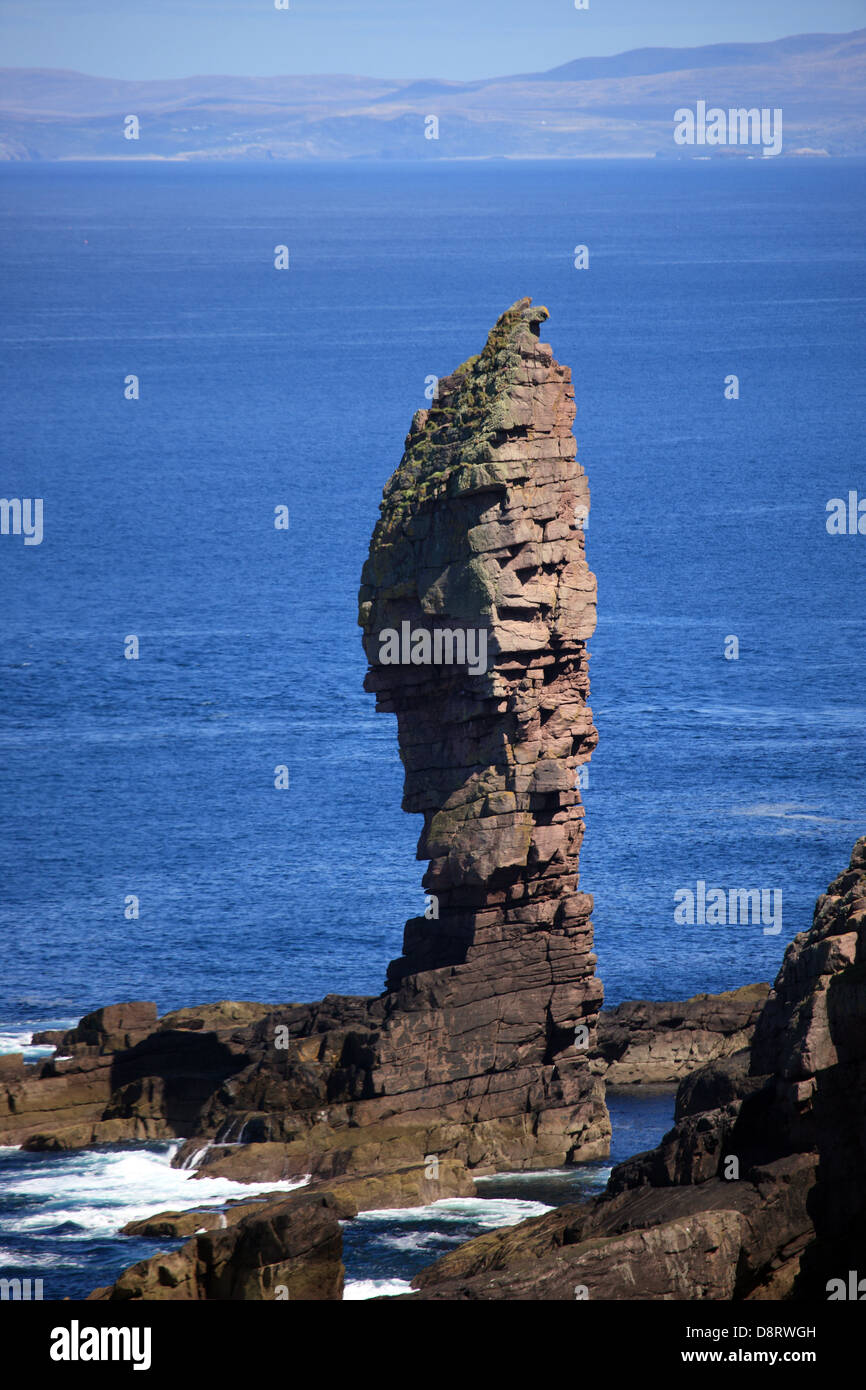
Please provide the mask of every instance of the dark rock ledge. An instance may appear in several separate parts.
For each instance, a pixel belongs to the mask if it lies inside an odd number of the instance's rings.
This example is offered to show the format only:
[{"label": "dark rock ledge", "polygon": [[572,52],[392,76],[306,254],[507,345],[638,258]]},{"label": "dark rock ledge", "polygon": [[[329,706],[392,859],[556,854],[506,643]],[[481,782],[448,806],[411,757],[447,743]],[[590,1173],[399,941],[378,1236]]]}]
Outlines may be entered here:
[{"label": "dark rock ledge", "polygon": [[682,1002],[628,1001],[599,1015],[597,1053],[591,1065],[609,1086],[674,1085],[706,1063],[726,1057],[747,1048],[770,990],[769,984],[759,983],[716,995],[700,994]]},{"label": "dark rock ledge", "polygon": [[337,1204],[329,1197],[307,1193],[268,1203],[243,1214],[225,1228],[197,1233],[177,1251],[152,1257],[124,1271],[114,1285],[92,1291],[88,1299],[100,1301],[157,1300],[264,1300],[341,1301],[343,1290],[342,1239]]}]

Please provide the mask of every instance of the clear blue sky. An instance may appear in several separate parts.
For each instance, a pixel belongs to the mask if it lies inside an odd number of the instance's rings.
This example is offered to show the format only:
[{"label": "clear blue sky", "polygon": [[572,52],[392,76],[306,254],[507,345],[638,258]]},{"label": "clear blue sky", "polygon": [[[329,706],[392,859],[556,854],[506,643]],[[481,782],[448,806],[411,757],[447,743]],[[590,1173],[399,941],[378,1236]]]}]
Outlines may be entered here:
[{"label": "clear blue sky", "polygon": [[735,40],[760,41],[798,33],[843,32],[866,26],[866,0],[635,0],[591,0],[588,11],[575,11],[574,0],[290,0],[290,11],[275,11],[274,0],[0,0],[0,65],[69,68],[93,74],[137,79],[208,74],[357,73],[379,76],[467,78],[545,69],[579,56],[598,56],[643,46],[686,46]]}]

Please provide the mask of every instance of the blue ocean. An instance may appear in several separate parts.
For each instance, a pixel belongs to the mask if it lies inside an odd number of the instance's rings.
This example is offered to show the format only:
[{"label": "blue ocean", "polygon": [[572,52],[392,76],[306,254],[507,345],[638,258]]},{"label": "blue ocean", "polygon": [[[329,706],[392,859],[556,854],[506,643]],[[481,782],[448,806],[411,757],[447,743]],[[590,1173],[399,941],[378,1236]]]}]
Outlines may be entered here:
[{"label": "blue ocean", "polygon": [[[633,997],[674,999],[773,978],[785,949],[866,828],[865,535],[828,533],[828,501],[866,496],[863,456],[866,161],[786,159],[309,165],[121,163],[1,166],[3,496],[44,499],[42,544],[0,535],[0,799],[2,803],[0,1045],[8,1050],[103,1003],[146,997],[164,1009],[224,998],[280,1001],[379,991],[407,918],[423,911],[417,820],[403,813],[394,717],[374,714],[356,620],[358,583],[382,492],[428,383],[479,350],[500,311],[527,293],[552,314],[543,336],[574,373],[578,451],[593,494],[586,548],[600,588],[590,676],[600,743],[589,767],[581,887],[595,896],[596,953],[609,1004]],[[180,1205],[166,1147],[80,1156],[0,1155],[0,1264],[54,1269],[51,1297],[78,1296],[141,1256],[141,1244],[117,1238],[120,1212]],[[600,1169],[558,1180],[496,1180],[489,1199],[450,1215],[368,1216],[345,1231],[353,1286],[406,1278],[449,1240],[564,1198],[562,1184],[601,1182]],[[675,896],[698,885],[782,891],[781,926],[675,922]],[[656,1142],[672,1113],[672,1097],[615,1102],[616,1157]]]}]

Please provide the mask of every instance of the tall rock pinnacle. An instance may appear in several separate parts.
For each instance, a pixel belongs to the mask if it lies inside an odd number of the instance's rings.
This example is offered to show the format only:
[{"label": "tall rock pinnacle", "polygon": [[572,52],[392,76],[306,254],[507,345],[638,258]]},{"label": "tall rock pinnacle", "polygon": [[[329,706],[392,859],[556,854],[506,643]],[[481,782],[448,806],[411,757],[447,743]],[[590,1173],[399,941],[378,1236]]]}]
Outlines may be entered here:
[{"label": "tall rock pinnacle", "polygon": [[431,862],[423,881],[430,897],[428,915],[406,923],[403,955],[388,968],[387,987],[405,997],[403,985],[436,971],[438,998],[468,1012],[457,1031],[484,1038],[481,1054],[492,1072],[514,1068],[515,1058],[538,1069],[537,1094],[552,1086],[560,1104],[580,1097],[581,1121],[597,1135],[608,1121],[586,1068],[603,993],[592,954],[591,897],[578,891],[578,857],[585,822],[575,777],[598,741],[589,707],[587,640],[596,626],[596,584],[585,557],[584,528],[590,498],[571,429],[576,411],[570,373],[537,336],[549,312],[523,298],[499,317],[482,352],[440,381],[432,408],[415,415],[402,461],[387,486],[362,578],[359,615],[369,667],[365,687],[377,694],[377,708],[396,713],[400,751],[405,770],[404,809],[425,817],[417,855]]}]

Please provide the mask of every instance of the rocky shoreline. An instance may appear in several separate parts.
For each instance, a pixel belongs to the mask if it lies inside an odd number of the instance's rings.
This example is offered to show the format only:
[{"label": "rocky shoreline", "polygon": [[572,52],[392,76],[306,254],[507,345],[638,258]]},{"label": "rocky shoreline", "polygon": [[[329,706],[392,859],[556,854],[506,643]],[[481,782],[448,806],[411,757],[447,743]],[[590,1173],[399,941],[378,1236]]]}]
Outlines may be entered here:
[{"label": "rocky shoreline", "polygon": [[[174,1299],[181,1300],[286,1298],[334,1300],[342,1297],[341,1223],[365,1211],[424,1206],[443,1198],[479,1196],[472,1177],[480,1172],[461,1161],[426,1154],[419,1160],[419,1135],[411,1128],[351,1127],[313,1143],[314,1132],[299,1143],[202,1141],[184,1110],[165,1100],[190,1075],[198,1087],[213,1079],[213,1059],[233,1057],[239,1066],[249,1054],[249,1030],[269,1014],[265,1006],[235,1001],[175,1011],[158,1019],[153,1003],[137,1001],[105,1008],[83,1018],[75,1029],[34,1035],[34,1043],[54,1046],[60,1059],[25,1064],[21,1055],[4,1057],[0,1083],[0,1139],[38,1153],[168,1138],[185,1140],[174,1160],[176,1167],[197,1164],[189,1177],[228,1176],[238,1181],[308,1180],[295,1194],[276,1193],[183,1211],[168,1211],[127,1223],[122,1235],[186,1241],[179,1249],[156,1255],[127,1269],[113,1285],[92,1291],[95,1300]],[[768,987],[761,985],[676,1003],[630,1001],[600,1015],[597,1051],[588,1058],[592,1071],[612,1085],[668,1086],[712,1059],[729,1055],[737,1042],[750,1034]],[[162,1071],[131,1081],[145,1060]],[[207,1065],[195,1076],[193,1059],[207,1059]],[[423,1276],[420,1288],[433,1289],[434,1283]]]},{"label": "rocky shoreline", "polygon": [[[258,1118],[244,1119],[234,1138],[231,1120],[207,1139],[195,1101],[202,1093],[208,1102],[223,1082],[247,1068],[255,1043],[254,1025],[283,1013],[247,1001],[224,1001],[158,1015],[155,1004],[147,1000],[107,1006],[83,1017],[75,1028],[34,1033],[32,1044],[55,1047],[56,1057],[28,1063],[20,1052],[0,1057],[0,1141],[34,1152],[57,1152],[102,1144],[177,1139],[185,1140],[175,1163],[182,1168],[199,1159],[198,1173],[268,1181],[299,1176],[291,1144],[253,1138]],[[596,1049],[587,1058],[590,1070],[610,1087],[673,1086],[702,1066],[747,1048],[771,987],[756,983],[717,995],[705,994],[677,1002],[629,1001],[599,1013]],[[335,1136],[309,1133],[300,1144],[306,1163],[302,1174],[338,1179],[371,1161],[371,1145],[382,1169],[400,1172],[399,1163],[417,1152],[412,1125],[392,1127],[346,1127]],[[261,1161],[278,1152],[283,1162],[270,1164]],[[446,1195],[468,1195],[456,1189]]]},{"label": "rocky shoreline", "polygon": [[124,1271],[114,1285],[94,1290],[88,1298],[94,1301],[166,1300],[189,1301],[227,1300],[258,1301],[273,1299],[312,1301],[341,1301],[344,1281],[340,1219],[345,1214],[329,1196],[305,1193],[273,1202],[242,1204],[225,1227],[197,1232],[180,1249],[145,1260]]}]

